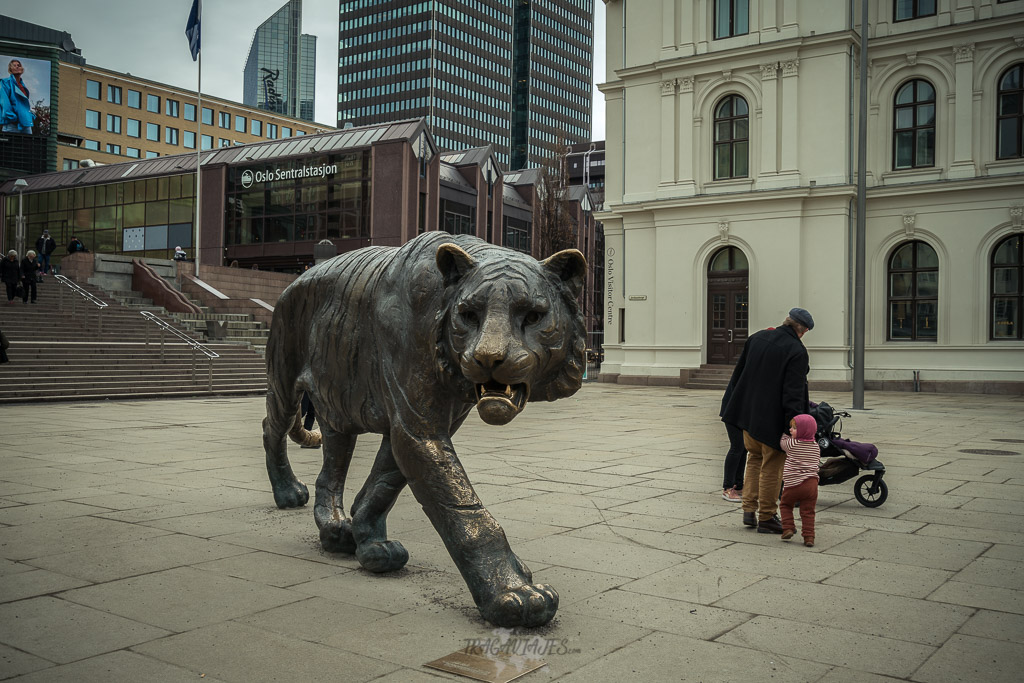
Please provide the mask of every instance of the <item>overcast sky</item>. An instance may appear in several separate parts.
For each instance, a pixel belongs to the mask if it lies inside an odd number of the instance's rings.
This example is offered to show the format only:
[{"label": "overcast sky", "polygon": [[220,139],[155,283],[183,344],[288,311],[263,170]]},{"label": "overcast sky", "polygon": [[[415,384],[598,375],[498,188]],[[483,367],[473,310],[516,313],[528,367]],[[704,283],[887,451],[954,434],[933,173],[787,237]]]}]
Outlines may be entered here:
[{"label": "overcast sky", "polygon": [[[70,33],[89,64],[185,88],[195,88],[198,72],[189,52],[184,32],[192,0],[0,0],[0,14]],[[284,4],[286,0],[203,0],[202,92],[241,103],[243,69],[255,29]],[[316,121],[336,126],[338,0],[304,0],[302,33],[317,35],[317,70]],[[595,74],[604,74],[604,2],[595,0]],[[593,137],[597,140],[604,139],[604,96],[595,89]]]}]

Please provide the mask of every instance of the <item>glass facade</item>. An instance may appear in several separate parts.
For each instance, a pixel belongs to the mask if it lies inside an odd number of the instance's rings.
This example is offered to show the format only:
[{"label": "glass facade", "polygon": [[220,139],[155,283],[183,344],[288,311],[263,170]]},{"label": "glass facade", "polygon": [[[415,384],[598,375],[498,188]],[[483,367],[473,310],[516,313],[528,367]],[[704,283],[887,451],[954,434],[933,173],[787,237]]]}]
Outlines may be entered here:
[{"label": "glass facade", "polygon": [[452,0],[341,0],[340,11],[338,125],[362,125],[425,116],[440,148],[449,149],[493,145],[499,162],[512,169],[538,165],[561,143],[589,142],[591,134],[593,27],[593,0],[514,0],[510,3],[467,2]]},{"label": "glass facade", "polygon": [[[228,169],[225,224],[225,246],[299,241],[318,241],[325,238],[338,239],[368,238],[370,234],[371,161],[369,149],[353,153],[305,157],[300,159],[232,167]],[[323,170],[322,174],[296,178],[288,178],[310,168]]]},{"label": "glass facade", "polygon": [[256,30],[244,68],[243,79],[243,104],[308,121],[313,121],[315,94],[315,36],[301,34],[302,0],[290,0]]},{"label": "glass facade", "polygon": [[[191,247],[193,243],[194,175],[187,174],[35,193],[25,193],[23,200],[29,235],[38,235],[46,228],[59,245],[66,245],[72,235],[76,236],[93,252],[166,259],[171,258],[175,246]],[[15,218],[18,211],[18,197],[7,197],[5,209],[9,244],[13,243]],[[65,252],[63,247],[54,252],[54,261],[58,262]]]}]

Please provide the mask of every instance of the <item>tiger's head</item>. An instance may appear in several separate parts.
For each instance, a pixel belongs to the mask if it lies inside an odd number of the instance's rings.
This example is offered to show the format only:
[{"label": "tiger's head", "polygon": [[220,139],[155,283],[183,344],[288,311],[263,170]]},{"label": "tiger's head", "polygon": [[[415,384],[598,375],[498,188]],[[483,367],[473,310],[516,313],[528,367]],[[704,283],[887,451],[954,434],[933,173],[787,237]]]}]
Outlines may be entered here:
[{"label": "tiger's head", "polygon": [[526,254],[504,249],[485,252],[501,254],[477,259],[453,243],[439,245],[435,258],[445,284],[445,304],[439,316],[439,360],[460,384],[470,383],[479,414],[488,424],[503,425],[511,421],[529,401],[554,400],[574,394],[581,387],[585,358],[586,338],[583,318],[577,301],[586,277],[586,260],[576,249],[560,251],[540,263]]}]

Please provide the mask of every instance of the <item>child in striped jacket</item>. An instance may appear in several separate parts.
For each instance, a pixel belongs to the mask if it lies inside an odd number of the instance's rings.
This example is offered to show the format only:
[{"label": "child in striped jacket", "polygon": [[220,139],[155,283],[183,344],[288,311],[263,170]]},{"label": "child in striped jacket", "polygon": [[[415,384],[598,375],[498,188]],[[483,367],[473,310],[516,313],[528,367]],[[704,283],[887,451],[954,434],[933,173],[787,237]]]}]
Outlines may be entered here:
[{"label": "child in striped jacket", "polygon": [[783,528],[782,540],[787,540],[793,537],[796,531],[793,509],[799,503],[801,522],[801,533],[806,547],[813,547],[815,536],[814,526],[815,508],[818,492],[818,471],[820,460],[820,451],[815,438],[817,423],[811,415],[801,413],[791,420],[789,434],[783,434],[779,441],[786,455],[783,473],[783,488],[780,504],[781,523]]}]

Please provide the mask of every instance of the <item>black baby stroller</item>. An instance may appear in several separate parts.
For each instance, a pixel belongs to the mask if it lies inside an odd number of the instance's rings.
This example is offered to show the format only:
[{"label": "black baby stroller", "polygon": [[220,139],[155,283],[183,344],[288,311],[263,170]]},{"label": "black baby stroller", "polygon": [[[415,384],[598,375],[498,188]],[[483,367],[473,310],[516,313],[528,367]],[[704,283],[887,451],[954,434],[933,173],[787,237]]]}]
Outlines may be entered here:
[{"label": "black baby stroller", "polygon": [[862,471],[870,472],[857,479],[854,486],[855,497],[864,506],[873,508],[881,506],[887,498],[887,486],[883,479],[885,467],[877,458],[878,451],[874,445],[843,439],[841,435],[841,417],[851,417],[846,411],[835,411],[829,404],[823,402],[818,404],[811,402],[809,413],[817,422],[816,437],[823,461],[819,468],[819,486],[827,486],[846,482]]}]

